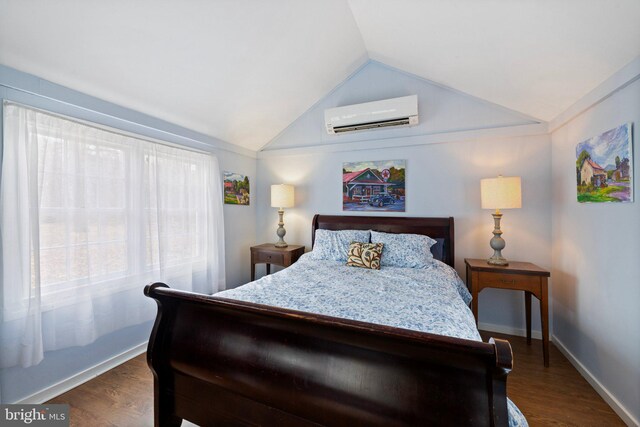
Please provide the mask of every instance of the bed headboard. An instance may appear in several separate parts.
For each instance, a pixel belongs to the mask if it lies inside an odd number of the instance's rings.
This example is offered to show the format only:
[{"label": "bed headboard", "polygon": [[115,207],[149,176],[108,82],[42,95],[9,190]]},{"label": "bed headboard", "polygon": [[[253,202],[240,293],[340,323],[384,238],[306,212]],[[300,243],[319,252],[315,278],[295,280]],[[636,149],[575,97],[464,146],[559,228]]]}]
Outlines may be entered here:
[{"label": "bed headboard", "polygon": [[426,235],[434,239],[438,242],[431,248],[434,258],[454,267],[454,217],[442,218],[398,217],[345,216],[337,216],[316,214],[313,219],[312,226],[312,247],[315,240],[315,233],[316,229],[339,230],[350,229],[371,230],[389,233],[405,233]]}]

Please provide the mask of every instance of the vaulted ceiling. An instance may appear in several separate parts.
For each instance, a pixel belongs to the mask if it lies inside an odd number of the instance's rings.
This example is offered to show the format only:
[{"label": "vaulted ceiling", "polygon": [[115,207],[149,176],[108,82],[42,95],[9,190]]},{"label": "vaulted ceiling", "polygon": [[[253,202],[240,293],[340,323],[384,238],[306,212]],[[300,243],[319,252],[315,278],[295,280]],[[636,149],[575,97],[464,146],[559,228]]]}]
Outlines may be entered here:
[{"label": "vaulted ceiling", "polygon": [[140,111],[250,149],[262,147],[370,58],[544,121],[549,121],[640,54],[640,0],[374,0],[164,1],[0,0],[0,63],[83,92]]}]

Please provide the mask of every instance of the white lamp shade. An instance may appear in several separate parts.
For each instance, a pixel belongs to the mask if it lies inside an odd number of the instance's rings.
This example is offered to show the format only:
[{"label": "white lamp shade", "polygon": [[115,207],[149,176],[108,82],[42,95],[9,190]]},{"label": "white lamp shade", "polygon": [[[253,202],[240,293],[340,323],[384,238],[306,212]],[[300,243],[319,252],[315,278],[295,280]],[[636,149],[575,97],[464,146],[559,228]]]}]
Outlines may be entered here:
[{"label": "white lamp shade", "polygon": [[502,209],[521,208],[521,177],[505,177],[499,176],[496,178],[481,179],[481,203],[483,209]]},{"label": "white lamp shade", "polygon": [[271,207],[285,208],[294,207],[294,186],[286,184],[278,184],[276,185],[271,185]]}]

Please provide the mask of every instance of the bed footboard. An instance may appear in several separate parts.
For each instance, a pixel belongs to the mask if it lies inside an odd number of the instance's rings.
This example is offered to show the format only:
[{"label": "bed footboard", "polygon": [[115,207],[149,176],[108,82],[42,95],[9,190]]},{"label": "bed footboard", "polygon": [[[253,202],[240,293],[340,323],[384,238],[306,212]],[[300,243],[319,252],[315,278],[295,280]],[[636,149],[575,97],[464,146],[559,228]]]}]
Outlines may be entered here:
[{"label": "bed footboard", "polygon": [[440,425],[507,426],[506,378],[512,367],[512,352],[508,342],[498,339],[484,343],[335,318],[173,290],[160,282],[145,287],[145,294],[158,302],[158,313],[149,343],[147,359],[154,376],[155,426],[176,426],[186,419],[203,426],[234,425],[294,426],[319,425],[345,426]]}]

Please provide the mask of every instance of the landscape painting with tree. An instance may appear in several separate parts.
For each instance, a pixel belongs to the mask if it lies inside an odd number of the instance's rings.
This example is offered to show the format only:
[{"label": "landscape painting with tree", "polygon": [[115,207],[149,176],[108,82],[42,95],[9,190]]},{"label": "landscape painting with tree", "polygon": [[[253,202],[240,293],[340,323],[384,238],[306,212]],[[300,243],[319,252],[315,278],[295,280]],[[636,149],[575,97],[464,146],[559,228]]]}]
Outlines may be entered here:
[{"label": "landscape painting with tree", "polygon": [[578,144],[576,148],[576,154],[577,198],[578,202],[633,202],[632,125],[628,123],[607,131],[600,135],[591,138]]},{"label": "landscape painting with tree", "polygon": [[224,203],[228,204],[250,205],[250,186],[249,179],[247,176],[235,173],[224,171]]},{"label": "landscape painting with tree", "polygon": [[387,160],[385,161],[370,161],[343,163],[343,211],[385,211],[404,212],[406,200],[405,180],[406,160]]}]

